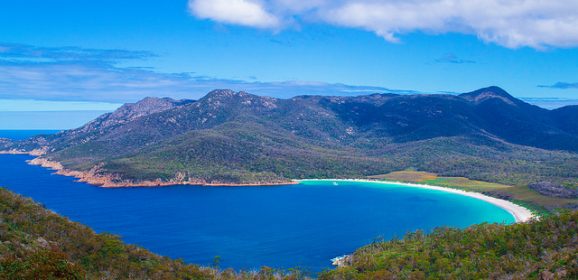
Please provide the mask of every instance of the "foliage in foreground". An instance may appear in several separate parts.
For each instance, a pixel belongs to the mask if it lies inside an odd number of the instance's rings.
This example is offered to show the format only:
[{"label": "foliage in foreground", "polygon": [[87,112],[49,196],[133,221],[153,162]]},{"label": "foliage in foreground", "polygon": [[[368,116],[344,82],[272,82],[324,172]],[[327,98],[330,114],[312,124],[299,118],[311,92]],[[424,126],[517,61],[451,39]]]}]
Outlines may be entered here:
[{"label": "foliage in foreground", "polygon": [[107,234],[97,234],[87,227],[70,221],[47,210],[31,201],[0,188],[0,279],[299,279],[303,278],[297,272],[287,275],[266,267],[257,272],[243,272],[237,273],[230,270],[223,271],[216,269],[185,264],[181,261],[173,260],[155,255],[144,249],[134,246],[124,244],[118,237]]},{"label": "foliage in foreground", "polygon": [[346,265],[335,270],[323,273],[319,279],[578,279],[578,211],[553,215],[534,222],[507,226],[491,224],[477,225],[464,230],[450,229],[437,229],[431,235],[426,235],[419,231],[408,235],[404,239],[385,242],[377,242],[360,249],[351,256]]}]

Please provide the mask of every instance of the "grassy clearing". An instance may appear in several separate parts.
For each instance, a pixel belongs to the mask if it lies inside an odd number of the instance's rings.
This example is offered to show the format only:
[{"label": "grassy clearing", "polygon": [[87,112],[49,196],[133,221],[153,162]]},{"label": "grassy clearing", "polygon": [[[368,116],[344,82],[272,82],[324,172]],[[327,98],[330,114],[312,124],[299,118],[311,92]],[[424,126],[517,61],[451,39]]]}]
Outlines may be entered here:
[{"label": "grassy clearing", "polygon": [[567,207],[578,204],[578,199],[568,199],[544,196],[530,189],[526,186],[512,186],[501,184],[468,179],[463,177],[442,177],[433,173],[411,170],[404,170],[381,175],[371,176],[367,178],[382,180],[425,184],[445,187],[478,192],[510,200],[525,206],[542,215],[555,209]]},{"label": "grassy clearing", "polygon": [[463,177],[440,177],[434,173],[418,171],[408,170],[406,171],[397,171],[382,175],[372,176],[368,178],[375,179],[416,183],[427,184],[446,187],[455,188],[472,191],[483,192],[500,190],[512,188],[511,186],[495,183],[473,180]]}]

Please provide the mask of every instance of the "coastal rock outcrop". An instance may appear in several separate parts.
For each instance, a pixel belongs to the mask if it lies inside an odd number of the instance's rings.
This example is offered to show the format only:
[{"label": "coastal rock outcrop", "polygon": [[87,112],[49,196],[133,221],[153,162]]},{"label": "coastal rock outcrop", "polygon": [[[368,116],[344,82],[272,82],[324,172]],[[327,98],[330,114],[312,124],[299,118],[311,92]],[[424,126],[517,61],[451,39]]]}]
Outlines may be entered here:
[{"label": "coastal rock outcrop", "polygon": [[174,178],[167,180],[155,179],[157,180],[130,180],[122,179],[119,175],[102,172],[102,164],[98,164],[89,170],[85,171],[70,170],[63,167],[61,163],[41,157],[38,157],[31,160],[27,161],[30,165],[36,165],[56,171],[55,174],[77,178],[78,182],[82,182],[107,188],[132,187],[155,187],[181,185],[212,186],[259,186],[288,185],[297,184],[298,182],[290,180],[284,180],[266,181],[250,183],[234,183],[218,181],[209,181],[202,179],[189,178],[181,173],[177,173]]}]

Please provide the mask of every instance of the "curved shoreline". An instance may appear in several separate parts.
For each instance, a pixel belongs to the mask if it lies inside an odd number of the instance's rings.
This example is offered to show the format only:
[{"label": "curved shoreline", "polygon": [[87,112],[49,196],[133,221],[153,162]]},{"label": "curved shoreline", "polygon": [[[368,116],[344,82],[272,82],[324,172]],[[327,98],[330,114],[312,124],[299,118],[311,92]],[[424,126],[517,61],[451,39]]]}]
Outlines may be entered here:
[{"label": "curved shoreline", "polygon": [[317,181],[318,182],[358,182],[388,185],[394,185],[426,189],[447,192],[479,199],[497,206],[505,210],[513,216],[516,223],[521,223],[530,221],[538,217],[528,209],[524,207],[509,201],[485,195],[481,193],[462,190],[444,187],[422,184],[409,183],[393,181],[381,181],[362,179],[308,179],[304,180],[297,180],[297,182]]},{"label": "curved shoreline", "polygon": [[[538,218],[534,213],[525,207],[506,200],[493,197],[480,193],[445,187],[423,184],[419,184],[394,181],[383,181],[364,179],[312,179],[292,180],[284,182],[263,182],[255,183],[237,184],[214,182],[209,183],[203,180],[177,181],[159,181],[131,182],[125,181],[117,183],[113,183],[112,178],[99,176],[95,174],[94,170],[86,172],[73,171],[64,169],[60,163],[41,158],[38,151],[23,153],[37,157],[26,162],[32,165],[37,165],[54,170],[56,174],[74,177],[79,181],[98,186],[110,188],[135,187],[156,187],[180,185],[191,185],[202,186],[225,187],[247,186],[260,187],[273,186],[294,185],[306,181],[321,181],[334,182],[338,181],[347,182],[359,182],[389,185],[397,185],[448,192],[479,199],[497,206],[505,210],[513,216],[516,223],[526,222]],[[9,151],[5,154],[18,154],[13,151]]]}]

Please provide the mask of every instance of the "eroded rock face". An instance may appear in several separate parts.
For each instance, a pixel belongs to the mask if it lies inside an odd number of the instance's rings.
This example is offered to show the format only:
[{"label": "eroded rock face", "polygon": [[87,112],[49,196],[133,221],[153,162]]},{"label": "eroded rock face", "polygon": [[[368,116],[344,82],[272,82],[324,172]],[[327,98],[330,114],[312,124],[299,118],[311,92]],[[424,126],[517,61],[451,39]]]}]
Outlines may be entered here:
[{"label": "eroded rock face", "polygon": [[174,100],[170,98],[161,98],[147,97],[136,103],[127,103],[112,113],[106,114],[77,130],[76,132],[88,132],[92,130],[97,130],[130,122],[142,117],[145,116],[169,110],[181,105],[193,102],[188,100]]},{"label": "eroded rock face", "polygon": [[338,257],[331,259],[333,265],[337,267],[344,267],[349,266],[352,264],[353,260],[353,256],[351,255],[343,255],[345,256]]},{"label": "eroded rock face", "polygon": [[552,182],[540,182],[538,183],[534,183],[529,185],[529,189],[530,188],[543,195],[547,196],[563,198],[578,198],[578,189],[571,189],[558,184],[550,183]]}]

